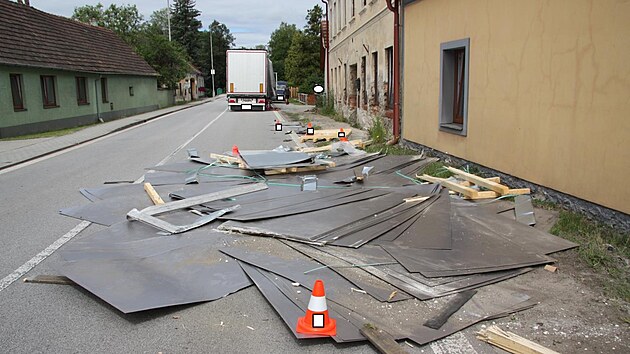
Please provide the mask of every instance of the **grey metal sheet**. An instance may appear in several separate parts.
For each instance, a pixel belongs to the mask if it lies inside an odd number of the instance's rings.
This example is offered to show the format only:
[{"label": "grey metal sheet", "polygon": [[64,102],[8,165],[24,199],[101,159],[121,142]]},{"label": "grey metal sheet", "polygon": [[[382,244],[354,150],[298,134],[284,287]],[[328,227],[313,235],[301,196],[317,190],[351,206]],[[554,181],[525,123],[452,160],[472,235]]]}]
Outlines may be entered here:
[{"label": "grey metal sheet", "polygon": [[[427,278],[418,273],[410,273],[400,265],[365,266],[361,269],[419,299],[424,300],[444,296],[490,284],[519,275],[531,270],[531,268],[470,275],[439,278]],[[396,260],[379,247],[365,245],[358,249],[335,247],[331,246],[315,248],[321,251],[332,255],[343,261],[353,264],[367,264],[390,263]]]},{"label": "grey metal sheet", "polygon": [[[204,238],[207,242],[183,247],[172,246],[174,248],[155,255],[148,256],[124,254],[122,258],[115,255],[111,258],[87,259],[62,263],[59,272],[124,313],[128,313],[170,306],[215,300],[237,291],[252,284],[237,263],[218,252],[217,248],[224,247],[226,242],[234,240],[234,236],[208,231],[191,231],[198,237]],[[160,247],[164,238],[152,238],[147,241],[146,247]]]},{"label": "grey metal sheet", "polygon": [[532,226],[536,224],[531,196],[527,195],[517,195],[515,198],[515,207],[514,207],[516,219],[519,222],[525,225]]},{"label": "grey metal sheet", "polygon": [[[287,287],[283,287],[277,284],[283,281],[277,277],[271,277],[269,272],[242,262],[239,262],[243,269],[260,291],[266,299],[278,313],[289,329],[297,339],[309,339],[326,337],[328,336],[308,335],[296,332],[297,319],[304,316],[309,299],[304,297],[310,297],[310,293],[305,287],[294,287],[292,293],[287,293]],[[345,320],[335,311],[331,308],[329,311],[329,315],[337,320],[337,335],[332,337],[336,342],[349,342],[365,340],[357,328],[349,322]],[[300,288],[300,293],[296,292]]]},{"label": "grey metal sheet", "polygon": [[392,193],[369,200],[356,202],[349,205],[342,205],[322,210],[290,216],[247,222],[227,221],[218,228],[222,230],[245,233],[253,235],[266,236],[290,239],[311,243],[318,243],[311,240],[322,234],[343,226],[351,222],[388,209],[400,203],[401,200],[409,195]]},{"label": "grey metal sheet", "polygon": [[185,161],[162,165],[145,168],[145,170],[162,171],[169,172],[188,173],[202,169],[206,168],[208,164],[201,163],[194,160],[190,159]]},{"label": "grey metal sheet", "polygon": [[528,250],[541,254],[549,254],[573,248],[579,246],[575,243],[528,226],[494,213],[492,208],[483,205],[479,206],[470,206],[471,204],[465,201],[458,201],[454,200],[452,206],[464,217],[473,224],[475,228],[489,228],[506,239]]},{"label": "grey metal sheet", "polygon": [[419,214],[415,217],[413,222],[409,224],[409,227],[402,232],[393,242],[396,245],[422,249],[452,249],[451,212],[450,196],[447,189],[443,189],[440,193],[439,197],[431,201],[427,200],[427,207]]},{"label": "grey metal sheet", "polygon": [[288,152],[266,151],[240,151],[241,157],[247,165],[249,167],[254,169],[263,168],[272,168],[275,166],[282,166],[311,161],[312,159],[309,154],[300,152]]},{"label": "grey metal sheet", "polygon": [[[523,232],[519,234],[503,234],[499,228],[489,224],[483,216],[496,214],[484,213],[482,208],[459,206],[453,206],[452,229],[453,242],[451,250],[434,250],[420,249],[393,243],[380,245],[384,249],[400,262],[409,272],[419,272],[428,277],[469,274],[517,268],[550,262],[552,260],[537,249],[528,248],[525,242],[512,242],[512,239],[527,238],[532,232]],[[502,218],[503,224],[511,221]],[[533,229],[523,225],[515,223],[527,229]],[[547,239],[555,236],[550,235],[543,238]]]},{"label": "grey metal sheet", "polygon": [[[352,279],[347,279],[332,270],[328,268],[322,268],[322,264],[307,259],[296,251],[294,255],[301,258],[283,259],[258,252],[252,251],[237,247],[227,247],[219,250],[228,255],[241,261],[281,276],[294,282],[298,282],[308,289],[312,291],[312,286],[317,279],[322,279],[327,286],[326,295],[328,299],[335,301],[342,294],[346,294],[351,293],[353,287],[359,287],[359,284],[351,283]],[[361,289],[367,291],[371,289]]]},{"label": "grey metal sheet", "polygon": [[285,244],[315,260],[330,267],[334,271],[368,293],[381,302],[393,302],[410,299],[410,295],[386,282],[374,276],[360,267],[352,267],[358,265],[343,260],[327,253],[318,248],[296,242],[284,241]]}]

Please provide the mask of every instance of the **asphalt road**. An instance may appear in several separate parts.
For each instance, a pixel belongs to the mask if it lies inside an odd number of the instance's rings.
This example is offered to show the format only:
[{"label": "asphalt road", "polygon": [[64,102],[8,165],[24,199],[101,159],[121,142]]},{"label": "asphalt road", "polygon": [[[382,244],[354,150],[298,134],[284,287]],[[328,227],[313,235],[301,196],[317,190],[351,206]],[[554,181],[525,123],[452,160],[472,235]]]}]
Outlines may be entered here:
[{"label": "asphalt road", "polygon": [[[218,301],[125,315],[79,287],[59,285],[28,284],[21,281],[23,277],[0,289],[0,353],[66,353],[70,352],[111,353],[175,353],[184,352],[207,353],[271,353],[304,351],[322,353],[343,349],[347,352],[375,352],[368,344],[337,345],[328,340],[297,342],[280,319],[254,286]],[[44,160],[0,175],[2,198],[0,205],[0,233],[1,237],[0,278],[6,277],[79,224],[77,220],[59,215],[58,209],[87,202],[78,188],[98,186],[106,181],[136,180],[151,166],[185,159],[185,148],[194,147],[202,154],[227,151],[235,144],[242,149],[270,149],[282,144],[286,136],[273,131],[274,112],[227,112],[224,99],[213,102],[175,113]],[[54,253],[29,271],[28,277],[40,274],[59,274],[56,270],[60,262]],[[76,236],[75,240],[103,228],[93,223]]]}]

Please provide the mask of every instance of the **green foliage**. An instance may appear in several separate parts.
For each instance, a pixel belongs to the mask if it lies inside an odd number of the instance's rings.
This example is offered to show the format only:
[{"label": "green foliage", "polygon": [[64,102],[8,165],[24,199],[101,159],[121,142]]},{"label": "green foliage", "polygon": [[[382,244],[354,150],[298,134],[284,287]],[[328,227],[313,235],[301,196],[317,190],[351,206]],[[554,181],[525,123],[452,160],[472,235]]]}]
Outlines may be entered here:
[{"label": "green foliage", "polygon": [[185,77],[189,68],[186,52],[177,42],[169,42],[167,37],[161,34],[158,28],[153,30],[145,30],[137,39],[136,51],[161,75],[158,78],[158,85],[167,87],[173,89],[178,81]]},{"label": "green foliage", "polygon": [[316,105],[318,112],[323,115],[332,117],[336,114],[335,105],[334,94],[332,93],[319,95],[317,97]]},{"label": "green foliage", "polygon": [[87,5],[80,7],[75,7],[72,19],[93,25],[110,29],[114,32],[126,42],[130,44],[133,44],[137,34],[140,30],[143,18],[138,11],[136,5],[124,5],[118,6],[112,3],[106,10],[100,2],[96,5]]},{"label": "green foliage", "polygon": [[284,22],[281,22],[280,26],[272,33],[268,45],[270,53],[270,58],[273,63],[274,69],[278,74],[278,79],[286,79],[285,68],[285,61],[288,55],[289,49],[290,49],[293,37],[298,30],[295,24],[290,25]]},{"label": "green foliage", "polygon": [[630,271],[623,260],[630,258],[630,235],[620,233],[609,227],[590,221],[581,214],[565,211],[561,211],[557,223],[551,228],[550,233],[581,244],[577,252],[580,259],[597,271],[605,272],[611,278],[605,285],[607,292],[626,301],[630,301]]},{"label": "green foliage", "polygon": [[387,132],[381,118],[378,117],[374,119],[372,126],[368,130],[369,135],[374,144],[378,144],[386,142]]},{"label": "green foliage", "polygon": [[444,163],[440,161],[436,161],[436,162],[431,163],[424,167],[419,173],[420,174],[425,174],[436,177],[443,178],[448,178],[454,175],[453,174],[453,173],[446,169]]},{"label": "green foliage", "polygon": [[201,13],[195,8],[196,2],[193,0],[175,0],[173,4],[171,22],[172,39],[183,46],[195,65],[201,64],[199,29],[202,27],[202,22],[196,17],[199,17]]},{"label": "green foliage", "polygon": [[312,10],[308,10],[307,21],[303,31],[296,31],[293,36],[284,65],[285,77],[291,86],[299,86],[300,92],[307,93],[312,93],[312,89],[315,84],[322,84],[324,79],[323,73],[320,67],[320,50],[321,42],[320,35],[322,10],[319,5],[315,5]]},{"label": "green foliage", "polygon": [[[214,20],[207,31],[201,32],[200,36],[202,44],[202,65],[204,73],[206,77],[205,83],[207,88],[211,91],[212,87],[211,69],[213,61],[215,72],[215,89],[222,88],[225,92],[226,84],[226,51],[234,46],[235,39],[226,25]],[[212,35],[212,57],[210,49],[210,35]]]}]

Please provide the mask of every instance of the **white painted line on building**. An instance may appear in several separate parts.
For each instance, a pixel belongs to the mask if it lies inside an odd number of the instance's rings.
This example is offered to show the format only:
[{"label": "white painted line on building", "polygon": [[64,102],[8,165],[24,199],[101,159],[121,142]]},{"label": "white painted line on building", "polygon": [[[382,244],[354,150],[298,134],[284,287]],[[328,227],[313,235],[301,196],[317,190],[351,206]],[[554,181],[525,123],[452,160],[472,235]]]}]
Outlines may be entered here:
[{"label": "white painted line on building", "polygon": [[58,249],[90,225],[92,223],[88,221],[83,221],[42,251],[28,261],[10,274],[1,280],[0,281],[0,291],[5,289],[14,282],[19,279],[44,260],[51,255]]},{"label": "white painted line on building", "polygon": [[[87,221],[83,221],[71,230],[62,236],[42,251],[0,281],[0,292],[25,275],[36,266],[85,229],[93,223]],[[197,137],[201,134],[220,118],[228,110],[226,109],[189,139],[178,147],[170,154],[158,163],[157,166],[160,166],[164,164],[173,156],[184,148]],[[144,179],[141,177],[133,183],[139,183]],[[111,137],[119,133],[115,133],[101,138]],[[54,156],[47,156],[44,158],[49,158]],[[33,159],[32,163],[38,162]],[[163,118],[162,117],[155,119],[155,120]],[[139,126],[145,124],[145,123],[138,125]],[[60,152],[61,153],[65,152],[65,150]]]},{"label": "white painted line on building", "polygon": [[430,343],[430,347],[435,354],[476,354],[476,351],[466,337],[460,331],[441,340]]}]

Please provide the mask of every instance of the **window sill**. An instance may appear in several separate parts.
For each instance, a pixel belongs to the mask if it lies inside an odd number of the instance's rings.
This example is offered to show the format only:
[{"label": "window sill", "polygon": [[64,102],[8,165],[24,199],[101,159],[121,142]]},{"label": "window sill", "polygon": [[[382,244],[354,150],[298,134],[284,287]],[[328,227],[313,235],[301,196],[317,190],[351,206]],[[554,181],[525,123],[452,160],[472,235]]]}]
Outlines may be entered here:
[{"label": "window sill", "polygon": [[61,106],[57,105],[44,105],[43,108],[46,109],[51,109],[58,108]]},{"label": "window sill", "polygon": [[77,104],[80,106],[88,105],[91,103],[87,102],[78,102]]},{"label": "window sill", "polygon": [[367,10],[367,6],[364,6],[359,12],[360,15],[363,15]]},{"label": "window sill", "polygon": [[351,24],[355,22],[356,18],[356,17],[353,16],[349,21],[348,23]]},{"label": "window sill", "polygon": [[464,131],[464,125],[460,124],[452,123],[443,123],[439,125],[439,130],[445,132],[463,136],[466,136],[466,133]]},{"label": "window sill", "polygon": [[14,108],[14,112],[23,112],[28,110],[25,108]]}]

